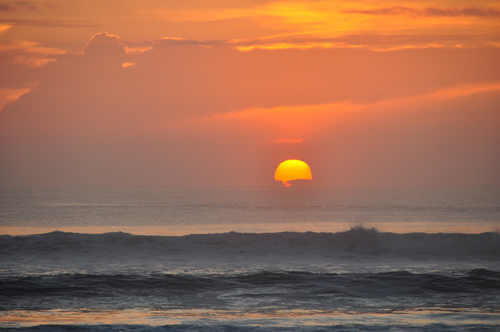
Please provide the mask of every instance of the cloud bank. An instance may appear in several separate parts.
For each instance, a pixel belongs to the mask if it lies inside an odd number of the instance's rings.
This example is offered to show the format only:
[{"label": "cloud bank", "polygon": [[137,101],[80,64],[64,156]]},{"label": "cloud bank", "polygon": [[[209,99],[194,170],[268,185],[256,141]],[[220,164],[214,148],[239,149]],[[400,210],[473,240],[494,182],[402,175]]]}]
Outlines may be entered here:
[{"label": "cloud bank", "polygon": [[497,111],[500,104],[500,69],[497,65],[500,49],[412,49],[384,53],[357,48],[258,50],[242,53],[225,43],[209,45],[195,40],[162,39],[152,44],[152,48],[141,53],[127,51],[127,42],[115,34],[100,32],[91,36],[81,54],[52,54],[56,62],[33,68],[13,61],[6,49],[0,59],[2,75],[0,86],[5,106],[0,113],[0,160],[0,187],[134,187],[169,186],[247,186],[276,185],[272,176],[277,164],[286,159],[305,160],[314,170],[314,184],[324,186],[378,185],[383,186],[416,185],[500,185],[498,147],[500,143],[500,116]]}]

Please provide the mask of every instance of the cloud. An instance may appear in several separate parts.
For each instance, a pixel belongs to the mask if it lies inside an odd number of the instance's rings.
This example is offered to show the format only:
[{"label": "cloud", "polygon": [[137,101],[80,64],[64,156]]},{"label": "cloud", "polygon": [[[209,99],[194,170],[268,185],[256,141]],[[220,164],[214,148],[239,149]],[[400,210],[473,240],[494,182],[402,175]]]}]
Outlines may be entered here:
[{"label": "cloud", "polygon": [[30,26],[48,28],[71,28],[94,27],[101,27],[101,24],[90,23],[85,21],[78,21],[74,20],[70,21],[63,20],[45,19],[15,19],[13,18],[9,19],[1,18],[0,23],[12,25],[23,26]]},{"label": "cloud", "polygon": [[54,63],[58,60],[55,58],[49,58],[42,56],[34,54],[16,54],[10,61],[10,63],[15,64],[22,64],[26,66],[35,68],[36,67],[41,67],[46,65],[50,63]]},{"label": "cloud", "polygon": [[[356,103],[348,102],[321,104],[293,106],[283,106],[268,108],[254,108],[219,114],[204,118],[205,124],[214,124],[235,128],[245,128],[258,127],[261,132],[271,136],[277,133],[283,136],[302,136],[309,140],[316,135],[339,123],[348,123],[350,118],[368,118],[374,116],[370,114],[397,114],[400,110],[413,109],[411,110],[425,109],[433,105],[451,102],[466,97],[488,93],[500,93],[500,81],[451,87],[428,93],[408,96],[400,98],[383,100],[371,103]],[[363,153],[367,150],[374,150],[386,155],[388,154],[376,145],[371,144],[362,148],[355,157],[356,165],[360,162]],[[290,144],[301,143],[306,139],[287,139],[283,138],[275,141],[275,143]]]},{"label": "cloud", "polygon": [[394,6],[390,7],[371,9],[363,9],[345,10],[341,13],[355,14],[378,15],[416,15],[421,14],[421,10],[413,8],[401,6]]},{"label": "cloud", "polygon": [[127,54],[140,54],[144,52],[153,48],[153,44],[158,41],[142,40],[123,40],[121,39],[119,40],[127,46]]},{"label": "cloud", "polygon": [[36,11],[40,9],[39,7],[32,2],[28,1],[11,1],[8,3],[4,2],[0,2],[0,11]]},{"label": "cloud", "polygon": [[136,63],[132,62],[124,62],[123,64],[122,62],[122,67],[125,68],[126,68],[130,67],[135,66]]},{"label": "cloud", "polygon": [[221,42],[215,42],[203,41],[199,39],[188,39],[176,37],[163,37],[159,39],[158,38],[158,43],[166,45],[199,45],[197,46],[206,45],[221,44]]},{"label": "cloud", "polygon": [[45,47],[41,46],[38,42],[28,41],[17,41],[13,43],[0,45],[0,54],[7,58],[7,63],[16,64],[22,64],[31,67],[39,67],[56,62],[58,56],[65,54],[67,53],[65,51],[57,48]]},{"label": "cloud", "polygon": [[410,7],[400,6],[389,7],[370,9],[365,9],[345,10],[341,13],[374,15],[387,15],[396,16],[400,15],[413,16],[445,17],[457,17],[461,16],[480,17],[496,17],[500,16],[500,10],[496,8],[484,8],[472,6],[473,7],[459,8],[441,8],[429,7],[422,9],[418,9]]},{"label": "cloud", "polygon": [[16,101],[23,95],[32,90],[28,88],[23,88],[21,89],[0,89],[0,111],[4,108],[6,104],[10,103],[14,103]]},{"label": "cloud", "polygon": [[[342,102],[338,103],[334,103],[311,105],[289,106],[284,105],[270,108],[252,108],[213,115],[205,119],[208,123],[213,122],[220,123],[224,125],[239,127],[248,125],[260,127],[262,131],[278,133],[281,136],[296,136],[309,137],[315,133],[322,130],[329,125],[331,118],[335,117],[339,119],[344,118],[351,111],[359,108],[359,106],[348,102]],[[300,143],[306,139],[280,139],[275,143]]]},{"label": "cloud", "polygon": [[417,49],[441,48],[446,48],[446,45],[444,44],[430,43],[432,44],[416,44],[418,45],[412,44],[392,45],[388,46],[374,47],[371,49],[376,52],[392,52],[404,50]]},{"label": "cloud", "polygon": [[85,46],[84,50],[84,54],[90,56],[101,56],[118,57],[125,55],[127,52],[126,46],[122,43],[117,35],[109,34],[106,32],[102,32],[94,35]]},{"label": "cloud", "polygon": [[486,82],[470,84],[455,86],[440,90],[429,94],[429,97],[442,99],[463,97],[479,93],[491,92],[495,92],[500,91],[500,82],[496,81],[491,82]]},{"label": "cloud", "polygon": [[0,51],[9,51],[13,50],[17,52],[21,51],[23,53],[50,54],[50,55],[63,54],[67,53],[62,49],[46,47],[42,46],[37,42],[31,41],[18,41],[8,44],[0,44]]},{"label": "cloud", "polygon": [[279,132],[293,138],[302,135],[308,144],[302,143],[292,149],[286,144],[274,144],[270,154],[286,159],[304,156],[302,160],[313,161],[319,178],[328,177],[319,182],[340,185],[443,185],[500,183],[500,178],[497,173],[500,160],[492,155],[500,141],[500,115],[496,110],[500,96],[500,82],[451,87],[434,92],[365,104],[352,104],[345,108],[337,104],[326,104],[295,106],[284,106],[266,109],[252,109],[213,117],[204,126],[217,128],[220,133],[234,131],[240,134],[258,132],[257,137],[271,137]]},{"label": "cloud", "polygon": [[424,9],[425,16],[463,16],[486,17],[496,17],[500,16],[500,10],[496,8],[480,8],[472,6],[467,8],[449,8],[443,9],[430,7]]},{"label": "cloud", "polygon": [[345,43],[335,42],[312,42],[303,42],[299,43],[295,42],[287,42],[277,43],[261,44],[247,45],[235,46],[236,49],[240,51],[249,51],[257,49],[264,50],[282,50],[295,49],[304,50],[318,48],[328,49],[335,48],[359,48],[364,47],[359,45],[350,45]]},{"label": "cloud", "polygon": [[[270,52],[239,52],[227,46],[201,47],[170,46],[132,55],[126,54],[120,37],[101,32],[90,40],[84,55],[64,55],[63,61],[38,70],[40,83],[33,91],[23,96],[0,112],[0,160],[10,160],[8,164],[0,163],[0,185],[60,186],[273,185],[272,174],[277,164],[284,159],[301,159],[313,165],[317,182],[326,185],[385,185],[428,184],[437,179],[444,183],[457,183],[462,177],[473,184],[484,183],[498,164],[491,156],[499,123],[493,116],[499,102],[490,95],[496,93],[499,82],[486,82],[498,77],[495,65],[499,50],[466,50],[467,58],[461,50],[413,50],[401,55],[350,49]],[[353,163],[361,147],[368,147],[374,144],[391,154],[354,167]],[[96,53],[114,60],[117,66],[110,66],[88,58],[93,46],[99,49]],[[366,159],[373,148],[366,148],[357,159]],[[452,168],[456,175],[441,174],[445,168]],[[0,78],[6,82],[17,74],[13,72]],[[136,62],[134,67],[123,69],[121,64]],[[457,81],[462,83],[453,89],[448,87]],[[428,61],[420,61],[423,55]]]},{"label": "cloud", "polygon": [[225,43],[242,52],[256,50],[281,50],[296,49],[300,50],[317,49],[366,49],[378,52],[389,52],[412,49],[442,48],[447,49],[461,47],[488,47],[495,46],[486,35],[444,34],[427,34],[415,35],[393,34],[378,34],[368,33],[366,34],[350,34],[334,37],[323,37],[311,35],[307,36],[279,36],[241,40],[231,40]]}]

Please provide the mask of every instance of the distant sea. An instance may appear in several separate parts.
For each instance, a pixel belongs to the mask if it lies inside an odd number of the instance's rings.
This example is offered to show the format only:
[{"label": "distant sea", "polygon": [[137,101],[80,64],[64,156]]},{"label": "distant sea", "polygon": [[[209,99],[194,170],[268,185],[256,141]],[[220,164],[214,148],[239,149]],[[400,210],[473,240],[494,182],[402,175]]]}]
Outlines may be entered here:
[{"label": "distant sea", "polygon": [[275,188],[81,189],[77,190],[0,190],[0,330],[5,331],[499,331],[500,324],[500,188]]}]

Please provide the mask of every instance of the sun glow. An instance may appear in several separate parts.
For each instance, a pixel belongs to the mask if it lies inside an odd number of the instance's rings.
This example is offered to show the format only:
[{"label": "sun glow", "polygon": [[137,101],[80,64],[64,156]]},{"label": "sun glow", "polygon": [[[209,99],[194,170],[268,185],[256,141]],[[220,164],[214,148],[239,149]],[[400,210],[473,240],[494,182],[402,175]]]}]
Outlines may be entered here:
[{"label": "sun glow", "polygon": [[274,177],[276,181],[281,181],[286,188],[292,185],[288,181],[303,179],[306,180],[312,180],[312,175],[310,167],[304,162],[299,160],[287,160],[279,164],[276,170]]}]

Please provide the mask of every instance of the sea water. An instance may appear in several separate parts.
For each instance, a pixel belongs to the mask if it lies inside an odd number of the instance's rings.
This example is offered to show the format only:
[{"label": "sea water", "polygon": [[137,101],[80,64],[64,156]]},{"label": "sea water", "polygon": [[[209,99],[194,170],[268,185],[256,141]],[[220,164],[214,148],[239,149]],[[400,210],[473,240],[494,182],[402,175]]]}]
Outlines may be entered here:
[{"label": "sea water", "polygon": [[500,322],[500,188],[308,188],[184,188],[162,189],[9,190],[0,193],[0,329],[16,331],[408,331],[498,331]]}]

